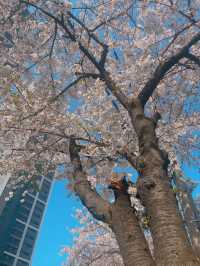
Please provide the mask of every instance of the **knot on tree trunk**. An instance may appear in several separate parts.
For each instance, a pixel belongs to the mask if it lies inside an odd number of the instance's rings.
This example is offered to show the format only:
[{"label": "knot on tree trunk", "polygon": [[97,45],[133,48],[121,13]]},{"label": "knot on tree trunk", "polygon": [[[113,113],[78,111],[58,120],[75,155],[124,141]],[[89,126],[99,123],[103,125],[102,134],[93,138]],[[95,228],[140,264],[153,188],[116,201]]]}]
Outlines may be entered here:
[{"label": "knot on tree trunk", "polygon": [[139,177],[137,183],[137,187],[139,192],[141,191],[146,192],[144,191],[148,191],[152,189],[156,186],[156,184],[152,177]]},{"label": "knot on tree trunk", "polygon": [[121,180],[111,180],[111,182],[109,186],[108,187],[108,188],[113,190],[115,197],[116,200],[120,195],[128,195],[128,189],[129,185],[126,179],[126,177],[125,177]]}]

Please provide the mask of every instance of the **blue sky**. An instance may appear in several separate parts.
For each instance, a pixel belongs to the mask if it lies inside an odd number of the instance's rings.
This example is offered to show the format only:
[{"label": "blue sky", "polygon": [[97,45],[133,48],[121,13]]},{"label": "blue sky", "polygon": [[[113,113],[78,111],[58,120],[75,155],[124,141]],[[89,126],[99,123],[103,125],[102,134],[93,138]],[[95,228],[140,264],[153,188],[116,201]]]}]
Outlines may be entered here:
[{"label": "blue sky", "polygon": [[200,196],[200,173],[199,169],[195,168],[192,168],[185,164],[184,166],[183,164],[183,170],[186,178],[190,178],[191,179],[195,182],[199,183],[196,188],[193,192],[193,196],[196,197]]},{"label": "blue sky", "polygon": [[48,207],[46,211],[43,223],[41,226],[40,232],[33,255],[32,266],[61,266],[61,263],[65,260],[64,256],[59,255],[61,248],[65,245],[72,245],[72,236],[69,230],[74,227],[79,225],[77,221],[73,216],[76,208],[80,208],[80,203],[78,199],[73,196],[69,196],[69,193],[66,188],[66,180],[61,181],[59,180],[55,182],[49,202]]}]

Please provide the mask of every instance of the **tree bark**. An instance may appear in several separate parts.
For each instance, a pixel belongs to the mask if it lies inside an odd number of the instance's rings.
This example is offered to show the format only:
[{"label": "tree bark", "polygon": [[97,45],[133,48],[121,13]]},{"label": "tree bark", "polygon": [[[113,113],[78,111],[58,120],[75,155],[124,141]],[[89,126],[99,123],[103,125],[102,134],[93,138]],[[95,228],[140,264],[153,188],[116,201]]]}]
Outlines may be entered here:
[{"label": "tree bark", "polygon": [[124,261],[125,266],[151,266],[155,265],[151,256],[146,240],[140,227],[137,219],[133,212],[133,210],[130,206],[130,202],[129,197],[126,191],[119,194],[116,200],[115,204],[111,204],[105,200],[97,193],[95,189],[92,189],[89,182],[88,182],[86,174],[83,170],[81,162],[79,155],[79,147],[76,143],[73,137],[70,141],[70,145],[69,149],[71,161],[74,169],[74,177],[75,181],[74,188],[76,193],[80,199],[83,204],[93,216],[93,217],[106,223],[109,225],[115,234],[120,248],[120,252]]},{"label": "tree bark", "polygon": [[156,264],[160,266],[169,266],[200,265],[196,257],[193,252],[188,240],[186,234],[182,219],[178,210],[175,196],[171,188],[170,181],[167,173],[168,159],[164,151],[160,150],[155,132],[156,123],[152,118],[145,117],[142,103],[138,100],[134,100],[131,108],[129,111],[132,121],[139,140],[140,155],[138,163],[138,170],[140,175],[138,181],[138,190],[141,198],[148,211],[148,215],[150,216],[150,224],[154,245],[154,252]]},{"label": "tree bark", "polygon": [[149,249],[148,245],[142,231],[140,227],[137,219],[133,212],[133,210],[130,206],[130,202],[128,194],[120,194],[117,198],[115,204],[112,205],[111,210],[111,220],[109,224],[111,228],[115,234],[125,266],[151,266],[156,265],[152,258]]}]

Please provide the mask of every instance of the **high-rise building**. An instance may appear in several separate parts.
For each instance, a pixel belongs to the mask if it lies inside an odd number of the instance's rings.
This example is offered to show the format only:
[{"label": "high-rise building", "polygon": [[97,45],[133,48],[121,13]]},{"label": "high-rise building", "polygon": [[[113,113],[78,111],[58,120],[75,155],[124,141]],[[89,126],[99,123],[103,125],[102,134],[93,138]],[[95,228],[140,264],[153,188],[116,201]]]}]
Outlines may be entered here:
[{"label": "high-rise building", "polygon": [[176,193],[180,209],[185,227],[188,234],[188,238],[191,244],[196,255],[199,256],[200,254],[200,231],[199,214],[198,205],[193,198],[192,193],[195,188],[196,188],[197,184],[191,180],[184,178],[183,174],[179,171],[178,171],[174,174],[173,179],[174,183],[176,186]]},{"label": "high-rise building", "polygon": [[47,206],[49,197],[53,182],[53,173],[49,173],[47,177],[41,176],[37,177],[35,187],[29,184],[25,185],[20,185],[15,189],[14,194],[7,181],[6,187],[4,183],[4,188],[1,192],[0,197],[0,266],[31,266],[31,259],[35,243],[39,232],[45,209]]}]

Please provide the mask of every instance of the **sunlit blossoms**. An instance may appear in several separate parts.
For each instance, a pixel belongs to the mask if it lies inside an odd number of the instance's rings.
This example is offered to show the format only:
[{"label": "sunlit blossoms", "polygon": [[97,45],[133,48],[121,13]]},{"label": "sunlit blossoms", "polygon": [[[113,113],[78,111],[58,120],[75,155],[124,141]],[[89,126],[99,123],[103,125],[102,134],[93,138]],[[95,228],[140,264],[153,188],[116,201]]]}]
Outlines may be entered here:
[{"label": "sunlit blossoms", "polygon": [[[178,265],[187,257],[188,263],[194,260],[186,244],[186,237],[178,211],[175,198],[171,188],[171,177],[167,168],[177,159],[199,168],[199,113],[200,35],[199,31],[200,23],[199,0],[187,1],[162,0],[158,1],[117,0],[113,1],[67,1],[19,0],[6,1],[0,0],[0,71],[1,75],[0,86],[0,113],[1,117],[0,134],[0,174],[10,173],[15,179],[15,183],[25,180],[31,181],[38,174],[46,175],[50,171],[56,171],[56,178],[68,178],[69,189],[78,196],[94,217],[108,224],[116,235],[125,265],[130,265],[133,256],[137,266],[146,264],[153,265],[154,261],[147,246],[136,217],[130,221],[129,225],[136,240],[132,243],[132,237],[128,238],[129,243],[128,248],[124,249],[127,228],[124,223],[117,223],[121,216],[128,221],[132,214],[127,196],[127,179],[117,173],[122,165],[126,174],[128,166],[137,171],[137,186],[138,196],[148,212],[152,234],[155,244],[155,260],[157,265],[172,265],[172,261]],[[109,189],[113,172],[119,182],[124,181],[121,186],[115,186]],[[134,254],[144,258],[137,261]],[[122,197],[126,204],[119,205]],[[115,205],[110,203],[115,196]],[[166,241],[161,237],[161,233],[166,236]],[[171,249],[174,244],[179,250]],[[121,234],[122,227],[126,233]]]}]

